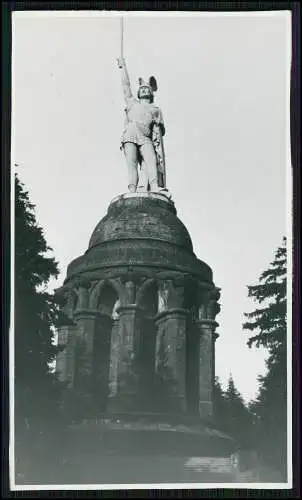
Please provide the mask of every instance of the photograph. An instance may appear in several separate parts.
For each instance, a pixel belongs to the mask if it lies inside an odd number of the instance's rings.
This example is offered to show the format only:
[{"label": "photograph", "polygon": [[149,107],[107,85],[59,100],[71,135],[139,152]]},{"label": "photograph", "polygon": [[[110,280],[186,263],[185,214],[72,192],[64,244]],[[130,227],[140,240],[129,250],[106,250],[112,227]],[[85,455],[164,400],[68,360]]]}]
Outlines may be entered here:
[{"label": "photograph", "polygon": [[11,109],[11,323],[9,345],[10,490],[97,490],[241,488],[262,489],[291,489],[292,485],[292,179],[290,113],[292,42],[292,19],[290,10],[232,12],[24,10],[12,12]]}]

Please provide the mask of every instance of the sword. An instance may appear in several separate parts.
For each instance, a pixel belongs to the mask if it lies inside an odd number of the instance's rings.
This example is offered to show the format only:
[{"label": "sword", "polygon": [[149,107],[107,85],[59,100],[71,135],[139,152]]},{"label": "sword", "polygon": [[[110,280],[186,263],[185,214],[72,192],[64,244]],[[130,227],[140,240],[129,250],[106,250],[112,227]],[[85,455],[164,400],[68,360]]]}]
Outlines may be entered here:
[{"label": "sword", "polygon": [[123,16],[120,20],[120,54],[122,60],[123,58],[123,50],[124,32],[124,21]]}]

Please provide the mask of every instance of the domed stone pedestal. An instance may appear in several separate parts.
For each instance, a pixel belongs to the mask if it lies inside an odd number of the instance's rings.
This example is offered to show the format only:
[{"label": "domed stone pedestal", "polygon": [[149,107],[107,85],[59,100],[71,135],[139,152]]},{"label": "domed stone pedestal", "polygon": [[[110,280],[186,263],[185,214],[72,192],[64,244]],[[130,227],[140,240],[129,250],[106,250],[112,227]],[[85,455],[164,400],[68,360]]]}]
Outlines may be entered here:
[{"label": "domed stone pedestal", "polygon": [[60,378],[68,383],[66,401],[72,418],[79,420],[101,419],[107,430],[117,419],[131,431],[139,423],[145,427],[144,435],[161,435],[160,423],[169,433],[187,435],[192,444],[192,434],[199,443],[200,452],[208,450],[211,441],[213,451],[230,449],[230,440],[210,428],[212,416],[212,394],[215,371],[216,316],[219,311],[219,290],[214,286],[211,268],[195,256],[189,232],[178,218],[174,203],[163,194],[134,193],[119,196],[110,203],[106,216],[96,225],[85,254],[70,262],[63,287],[58,291],[66,300],[65,310],[72,324],[62,328],[59,334],[59,342],[65,346],[58,358],[57,369]]}]

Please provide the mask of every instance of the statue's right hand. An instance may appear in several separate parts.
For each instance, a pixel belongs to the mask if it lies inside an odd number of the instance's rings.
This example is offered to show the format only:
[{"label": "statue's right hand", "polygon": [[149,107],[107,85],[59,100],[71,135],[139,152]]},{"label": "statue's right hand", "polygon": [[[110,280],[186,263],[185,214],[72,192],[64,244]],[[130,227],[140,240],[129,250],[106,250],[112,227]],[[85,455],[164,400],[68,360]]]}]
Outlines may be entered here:
[{"label": "statue's right hand", "polygon": [[123,68],[125,64],[124,58],[120,57],[118,58],[117,59],[118,67],[121,68]]}]

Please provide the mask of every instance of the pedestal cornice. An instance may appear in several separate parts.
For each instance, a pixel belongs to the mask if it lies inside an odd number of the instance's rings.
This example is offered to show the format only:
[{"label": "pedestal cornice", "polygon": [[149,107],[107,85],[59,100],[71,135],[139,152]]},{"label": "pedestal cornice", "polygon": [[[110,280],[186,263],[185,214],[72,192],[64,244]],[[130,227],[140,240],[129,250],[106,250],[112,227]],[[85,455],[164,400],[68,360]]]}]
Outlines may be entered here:
[{"label": "pedestal cornice", "polygon": [[167,189],[163,189],[162,192],[155,193],[153,192],[146,192],[124,193],[115,197],[116,198],[112,199],[109,205],[109,209],[113,205],[119,202],[123,202],[125,200],[132,199],[141,200],[139,199],[146,200],[157,200],[162,201],[166,203],[175,209],[175,205],[171,198],[171,193]]}]

